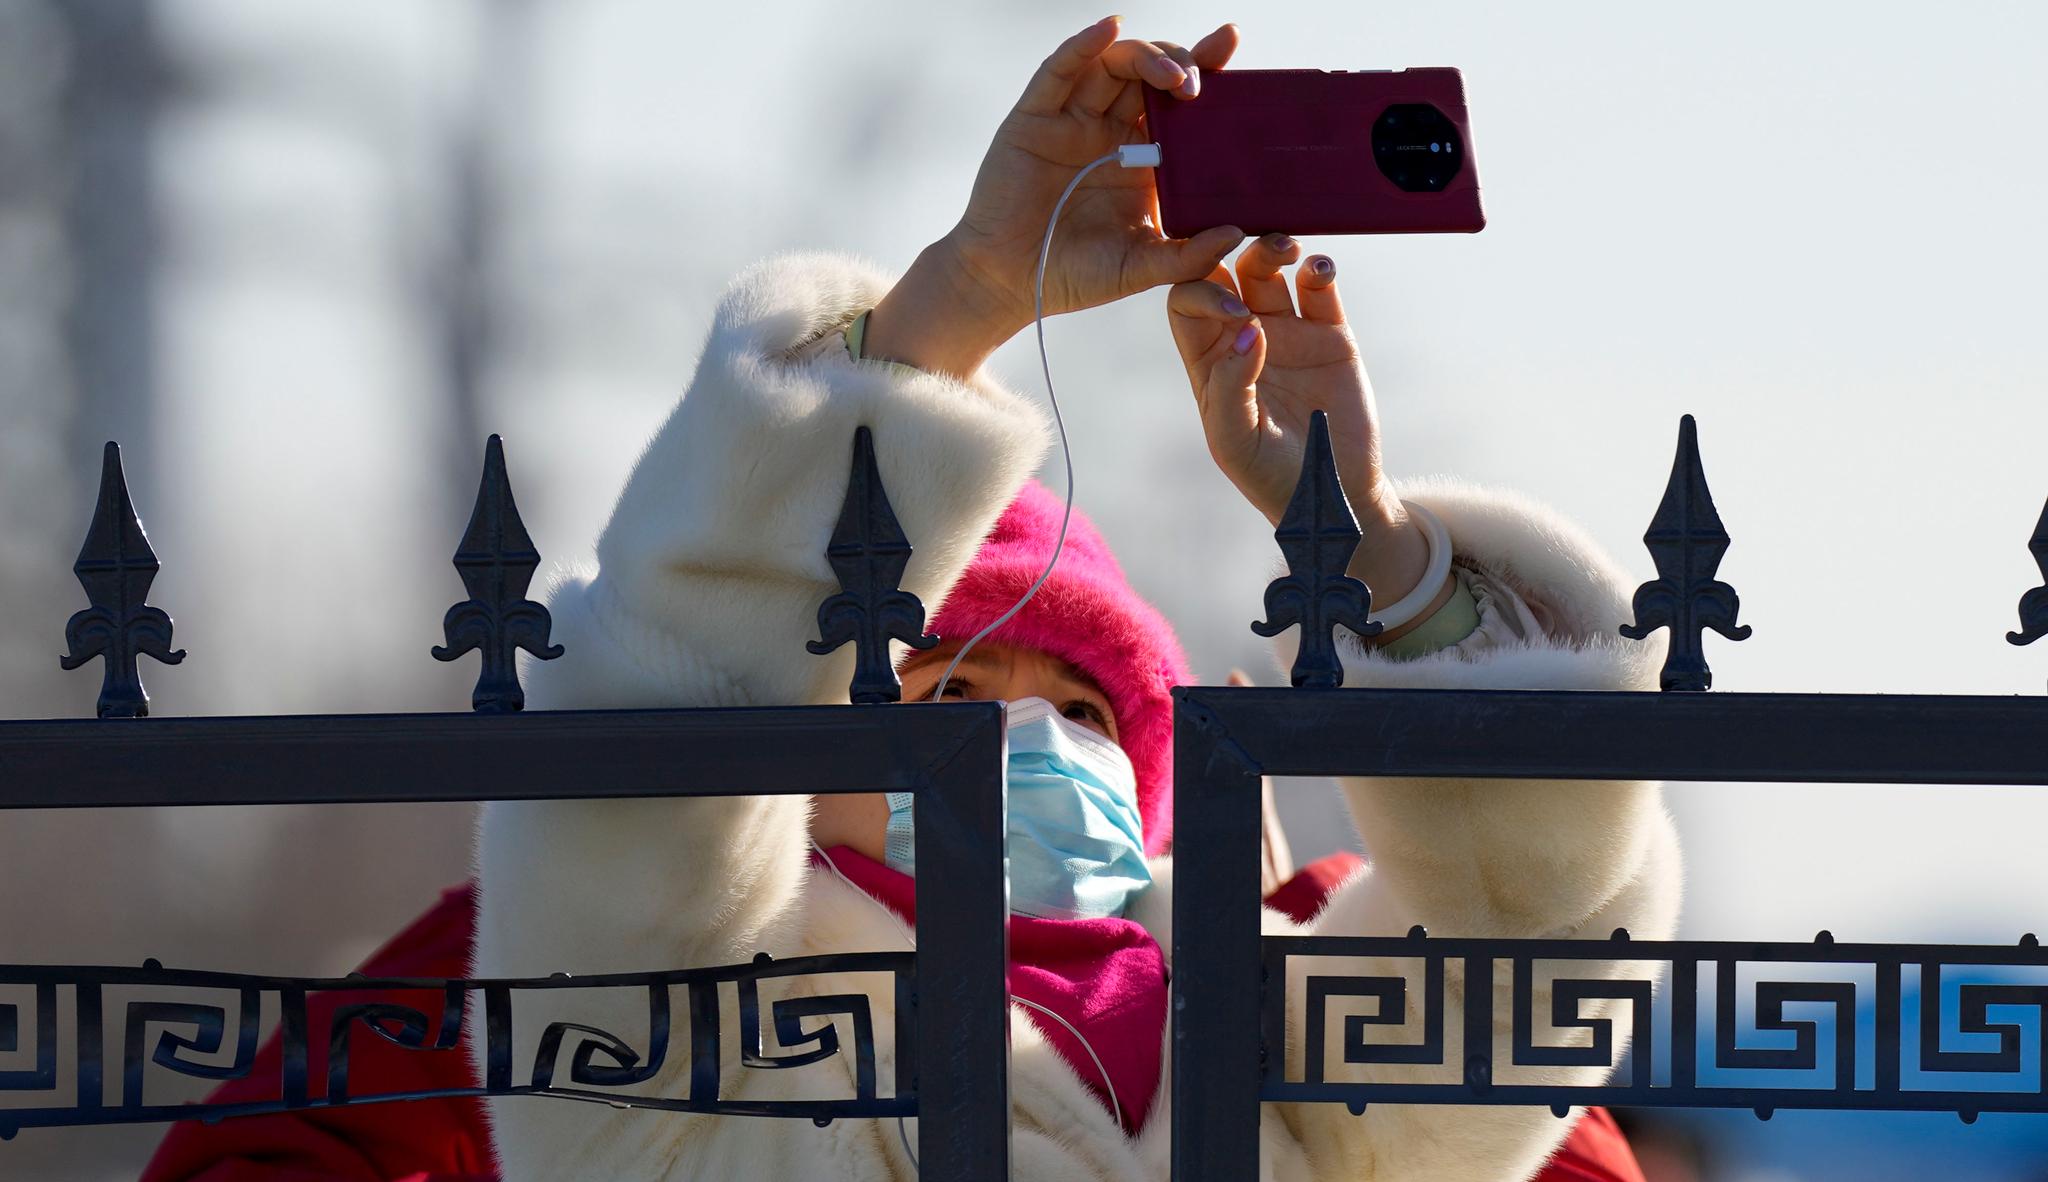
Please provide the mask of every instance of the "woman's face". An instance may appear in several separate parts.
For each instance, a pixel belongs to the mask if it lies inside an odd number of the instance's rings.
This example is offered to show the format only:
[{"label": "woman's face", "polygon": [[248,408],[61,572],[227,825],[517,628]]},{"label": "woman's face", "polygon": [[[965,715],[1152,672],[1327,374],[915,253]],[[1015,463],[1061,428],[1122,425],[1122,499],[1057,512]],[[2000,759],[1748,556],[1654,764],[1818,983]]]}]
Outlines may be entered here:
[{"label": "woman's face", "polygon": [[[1106,695],[1088,678],[1065,661],[1032,649],[985,643],[971,650],[948,681],[942,701],[1013,701],[1034,696],[1051,702],[1065,717],[1116,742],[1118,729]],[[815,796],[810,836],[820,847],[848,846],[880,862],[885,856],[888,809],[884,795],[877,793]],[[914,653],[900,671],[903,704],[931,702],[944,673],[962,645],[948,641],[930,650]]]}]

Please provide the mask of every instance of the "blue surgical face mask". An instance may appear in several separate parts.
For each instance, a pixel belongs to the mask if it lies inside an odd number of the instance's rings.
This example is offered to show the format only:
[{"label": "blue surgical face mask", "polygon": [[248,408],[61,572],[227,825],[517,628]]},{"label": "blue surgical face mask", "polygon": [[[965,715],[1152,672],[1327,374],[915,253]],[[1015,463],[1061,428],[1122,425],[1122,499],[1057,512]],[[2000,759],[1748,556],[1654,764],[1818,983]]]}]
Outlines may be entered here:
[{"label": "blue surgical face mask", "polygon": [[[1145,857],[1134,770],[1126,754],[1111,740],[1063,717],[1050,702],[1035,697],[1008,703],[1006,774],[1008,789],[1008,870],[1011,911],[1039,918],[1074,919],[1122,916],[1130,898],[1152,883]],[[890,793],[886,839],[886,863],[903,873],[915,875],[912,794]]]}]

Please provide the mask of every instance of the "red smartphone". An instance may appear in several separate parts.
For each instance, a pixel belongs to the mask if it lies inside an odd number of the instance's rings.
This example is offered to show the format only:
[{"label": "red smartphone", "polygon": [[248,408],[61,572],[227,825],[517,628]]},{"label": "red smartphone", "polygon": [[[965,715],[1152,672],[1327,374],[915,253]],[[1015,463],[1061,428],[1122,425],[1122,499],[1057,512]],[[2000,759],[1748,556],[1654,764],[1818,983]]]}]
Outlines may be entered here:
[{"label": "red smartphone", "polygon": [[1162,161],[1154,172],[1164,233],[1183,238],[1217,225],[1235,225],[1252,236],[1275,232],[1299,235],[1477,232],[1485,227],[1461,74],[1456,68],[1416,68],[1397,71],[1229,70],[1203,73],[1198,98],[1182,101],[1150,87],[1145,90],[1147,135],[1162,147]]}]

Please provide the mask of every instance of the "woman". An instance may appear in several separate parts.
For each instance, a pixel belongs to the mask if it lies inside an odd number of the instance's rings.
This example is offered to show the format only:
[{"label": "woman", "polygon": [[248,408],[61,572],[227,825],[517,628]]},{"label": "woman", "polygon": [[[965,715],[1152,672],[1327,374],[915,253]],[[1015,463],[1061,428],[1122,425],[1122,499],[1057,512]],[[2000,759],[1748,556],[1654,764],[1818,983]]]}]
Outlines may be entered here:
[{"label": "woman", "polygon": [[[1061,506],[1029,481],[1048,445],[1040,411],[983,372],[985,358],[1031,319],[1031,275],[1046,214],[1077,168],[1142,137],[1143,86],[1192,101],[1237,45],[1229,25],[1189,48],[1119,38],[1113,17],[1070,38],[1044,62],[993,139],[961,221],[896,281],[837,257],[796,255],[755,266],[732,284],[690,388],[637,466],[597,547],[597,569],[565,578],[552,594],[557,634],[572,656],[532,670],[536,708],[811,704],[843,701],[851,655],[819,660],[801,650],[833,581],[822,554],[844,491],[846,445],[857,426],[870,426],[891,503],[917,549],[903,586],[940,609],[932,625],[945,644],[904,664],[905,699],[968,698],[1011,702],[1014,1177],[1029,1181],[1166,1178],[1165,987],[1171,905],[1169,687],[1187,678],[1178,642],[1080,517],[1049,583],[940,685],[961,643],[1012,605],[1049,556]],[[1076,311],[1169,283],[1168,314],[1214,460],[1253,506],[1276,522],[1298,473],[1309,411],[1324,408],[1364,537],[1352,569],[1388,602],[1417,592],[1428,605],[1413,622],[1346,651],[1348,685],[1653,689],[1655,653],[1617,639],[1629,584],[1577,530],[1523,500],[1446,483],[1399,490],[1383,475],[1372,397],[1338,298],[1335,264],[1275,235],[1221,265],[1243,236],[1228,226],[1175,242],[1156,234],[1149,173],[1099,169],[1068,205],[1045,276],[1047,313]],[[836,796],[492,803],[481,814],[474,973],[485,977],[599,973],[913,947],[907,801]],[[1376,856],[1306,924],[1272,914],[1269,931],[1396,934],[1418,923],[1450,936],[1669,936],[1676,917],[1679,856],[1655,785],[1347,781],[1344,796]],[[620,1111],[592,1104],[494,1100],[491,1131],[505,1182],[545,1179],[910,1179],[916,1171],[894,1122],[807,1123]],[[1530,1178],[1572,1128],[1544,1109],[1270,1105],[1261,1126],[1264,1170],[1276,1182]],[[725,1096],[783,1100],[847,1094],[850,1066],[841,1055],[792,1071],[726,1067]],[[645,1001],[594,993],[561,998],[562,1018],[625,1031],[643,1027]],[[879,1030],[894,1020],[889,985],[848,974],[801,980],[806,993],[868,992]],[[266,1177],[206,1172],[200,1133],[174,1135],[155,1178]],[[522,1001],[523,1062],[547,1016]],[[1566,1177],[1633,1177],[1628,1162],[1599,1173],[1582,1153]],[[685,1091],[689,1064],[672,1056],[656,1087]]]}]

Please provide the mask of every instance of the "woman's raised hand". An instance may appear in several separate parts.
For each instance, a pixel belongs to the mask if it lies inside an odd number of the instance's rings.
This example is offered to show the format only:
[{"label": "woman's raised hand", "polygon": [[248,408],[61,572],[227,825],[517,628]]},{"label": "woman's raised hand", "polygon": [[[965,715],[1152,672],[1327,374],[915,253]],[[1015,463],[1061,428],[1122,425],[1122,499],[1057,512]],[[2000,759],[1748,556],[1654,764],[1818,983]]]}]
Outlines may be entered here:
[{"label": "woman's raised hand", "polygon": [[1389,603],[1412,590],[1428,568],[1428,544],[1406,513],[1382,471],[1379,431],[1371,387],[1337,291],[1335,262],[1319,254],[1296,266],[1291,289],[1284,269],[1301,259],[1301,245],[1285,235],[1268,235],[1248,246],[1238,257],[1235,274],[1220,265],[1205,279],[1177,284],[1168,295],[1168,314],[1174,340],[1187,370],[1212,458],[1250,503],[1277,526],[1299,478],[1311,413],[1326,410],[1339,473],[1364,535],[1350,571],[1374,588],[1378,602]]},{"label": "woman's raised hand", "polygon": [[[1013,110],[998,129],[977,176],[969,204],[953,236],[966,261],[1019,298],[1013,316],[1020,327],[1031,319],[1031,283],[1047,217],[1059,194],[1080,168],[1125,144],[1144,142],[1144,87],[1155,87],[1183,101],[1198,98],[1202,71],[1222,70],[1238,45],[1235,26],[1224,25],[1187,50],[1171,43],[1116,39],[1119,18],[1110,17],[1070,38],[1042,63]],[[1244,236],[1233,227],[1212,228],[1188,240],[1165,239],[1156,228],[1157,203],[1151,171],[1106,165],[1090,175],[1071,199],[1055,238],[1046,276],[1046,312],[1068,312],[1102,304],[1160,285],[1205,276]]]},{"label": "woman's raised hand", "polygon": [[[1047,219],[1059,195],[1082,167],[1124,145],[1144,142],[1144,87],[1150,86],[1185,101],[1198,96],[1203,72],[1223,69],[1238,45],[1235,26],[1224,25],[1188,49],[1166,42],[1118,39],[1119,19],[1112,16],[1071,37],[1045,59],[997,131],[980,167],[965,213],[953,230],[925,251],[871,317],[866,340],[869,354],[963,375],[1033,319],[1033,277]],[[1157,201],[1151,171],[1107,164],[1093,172],[1069,200],[1053,243],[1045,281],[1046,314],[1086,309],[1155,287],[1207,275],[1244,237],[1235,227],[1216,227],[1188,239],[1167,239],[1157,229]]]}]

